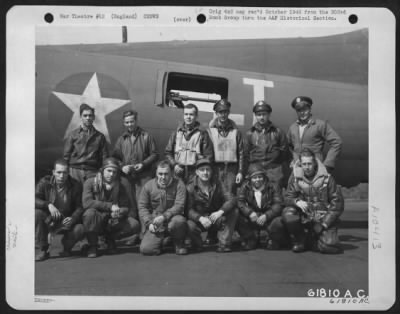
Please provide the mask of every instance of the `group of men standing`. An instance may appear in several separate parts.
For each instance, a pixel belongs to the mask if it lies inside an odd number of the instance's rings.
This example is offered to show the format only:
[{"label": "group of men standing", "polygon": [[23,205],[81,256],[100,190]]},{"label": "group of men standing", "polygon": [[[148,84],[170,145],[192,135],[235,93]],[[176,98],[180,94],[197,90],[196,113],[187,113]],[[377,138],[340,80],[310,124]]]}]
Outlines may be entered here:
[{"label": "group of men standing", "polygon": [[[98,235],[104,236],[108,253],[116,253],[116,240],[141,236],[140,253],[147,255],[159,255],[171,241],[178,255],[201,251],[204,243],[211,244],[217,243],[217,252],[230,252],[232,248],[232,236],[236,230],[241,238],[242,250],[256,249],[260,242],[260,231],[266,232],[266,249],[278,249],[288,246],[295,252],[311,249],[326,253],[339,253],[340,249],[337,233],[338,219],[343,210],[343,197],[331,174],[341,149],[341,139],[327,122],[313,118],[311,113],[312,101],[309,97],[295,97],[291,105],[299,117],[286,134],[270,121],[272,107],[264,101],[258,101],[253,108],[256,122],[243,136],[233,120],[229,119],[231,103],[223,98],[213,106],[217,117],[211,121],[207,130],[202,128],[197,120],[198,110],[194,104],[184,105],[183,121],[171,135],[165,150],[165,159],[157,163],[159,156],[154,139],[150,134],[138,126],[138,113],[132,110],[123,113],[123,122],[126,130],[117,140],[113,152],[109,155],[104,135],[94,128],[95,110],[86,104],[80,105],[81,126],[70,134],[65,142],[63,158],[55,161],[52,175],[43,177],[36,186],[35,221],[36,240],[40,250],[35,260],[42,261],[49,257],[48,233],[62,233],[63,256],[70,256],[73,246],[85,237],[88,243],[87,257],[98,257]],[[291,174],[287,187],[284,183],[283,165],[290,161]],[[330,145],[325,160],[323,154],[324,144]],[[282,195],[282,187],[286,187],[286,195]],[[157,173],[153,179],[154,165]],[[203,232],[207,232],[207,237],[203,239]]]}]

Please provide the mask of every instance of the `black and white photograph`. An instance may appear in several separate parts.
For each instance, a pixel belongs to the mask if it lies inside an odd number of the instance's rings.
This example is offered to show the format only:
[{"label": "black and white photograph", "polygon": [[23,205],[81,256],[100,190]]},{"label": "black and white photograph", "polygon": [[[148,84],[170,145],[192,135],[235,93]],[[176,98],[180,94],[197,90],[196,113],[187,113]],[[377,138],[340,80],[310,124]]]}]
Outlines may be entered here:
[{"label": "black and white photograph", "polygon": [[[323,309],[337,310],[390,308],[394,301],[394,169],[394,43],[394,17],[383,9],[375,9],[375,20],[361,8],[251,8],[247,7],[147,8],[42,7],[36,8],[19,7],[8,13],[9,25],[29,16],[21,30],[28,38],[7,33],[8,86],[7,91],[7,120],[20,115],[23,128],[7,125],[7,205],[6,242],[8,303],[19,309],[224,309],[228,310]],[[27,159],[29,181],[10,175]],[[23,156],[13,154],[22,137],[30,150]],[[29,290],[30,300],[15,298],[15,291]],[[29,56],[28,67],[22,67],[18,54]],[[376,49],[378,38],[389,49]],[[387,24],[380,24],[377,17],[386,17]],[[25,73],[29,77],[21,82],[17,77]],[[18,211],[11,205],[23,202]]]}]

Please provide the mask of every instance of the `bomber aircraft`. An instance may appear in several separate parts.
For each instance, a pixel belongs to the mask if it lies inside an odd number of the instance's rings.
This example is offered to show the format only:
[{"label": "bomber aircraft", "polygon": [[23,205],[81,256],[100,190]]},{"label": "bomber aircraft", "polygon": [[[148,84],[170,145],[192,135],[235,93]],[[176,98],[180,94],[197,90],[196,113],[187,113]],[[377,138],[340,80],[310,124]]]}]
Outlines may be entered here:
[{"label": "bomber aircraft", "polygon": [[36,179],[48,172],[54,159],[62,155],[63,141],[67,134],[79,125],[79,105],[84,101],[96,109],[95,127],[104,133],[111,149],[122,130],[122,112],[130,108],[139,111],[139,124],[155,136],[159,151],[163,153],[169,136],[182,118],[182,106],[190,101],[200,108],[199,120],[206,127],[213,116],[213,104],[221,98],[227,98],[232,102],[231,117],[243,132],[249,129],[253,122],[252,106],[259,100],[265,99],[273,108],[272,121],[285,131],[296,119],[296,114],[289,104],[296,96],[305,95],[314,99],[313,113],[317,117],[329,121],[343,139],[343,149],[334,174],[339,184],[349,187],[368,180],[368,32],[364,29],[347,33],[323,37],[193,41],[178,42],[60,45],[36,45]]},{"label": "bomber aircraft", "polygon": [[[211,40],[86,44],[36,45],[36,161],[36,179],[50,173],[53,161],[62,156],[64,139],[68,133],[80,124],[79,106],[84,101],[96,109],[95,127],[104,133],[111,149],[123,129],[122,112],[133,108],[139,112],[139,124],[155,137],[159,152],[163,154],[169,136],[182,118],[182,106],[190,101],[200,108],[199,119],[205,128],[213,117],[213,104],[221,98],[227,98],[232,102],[231,117],[243,132],[251,127],[254,119],[252,108],[257,101],[264,99],[273,106],[271,120],[285,131],[298,118],[289,103],[297,96],[304,95],[313,98],[313,114],[318,118],[328,120],[343,139],[343,150],[335,169],[334,175],[341,186],[351,187],[368,181],[368,29],[320,37]],[[261,249],[247,252],[236,251],[222,256],[212,250],[181,257],[167,253],[162,257],[148,258],[140,255],[137,247],[120,247],[120,254],[100,257],[94,260],[79,256],[79,252],[68,258],[53,258],[35,265],[35,295],[112,296],[186,296],[271,297],[304,297],[319,296],[323,293],[342,297],[349,292],[353,297],[368,296],[368,210],[366,202],[347,201],[339,234],[345,252],[331,257],[308,251],[297,256],[289,250],[272,252]],[[52,255],[61,245],[56,240],[51,249]]]}]

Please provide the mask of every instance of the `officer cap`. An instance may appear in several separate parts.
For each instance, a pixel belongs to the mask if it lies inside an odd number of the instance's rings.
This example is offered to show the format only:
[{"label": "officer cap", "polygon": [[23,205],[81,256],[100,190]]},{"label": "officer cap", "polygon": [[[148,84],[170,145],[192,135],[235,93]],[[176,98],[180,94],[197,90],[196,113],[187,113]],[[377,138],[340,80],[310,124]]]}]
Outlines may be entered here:
[{"label": "officer cap", "polygon": [[197,159],[196,165],[196,169],[197,169],[202,166],[207,165],[211,166],[211,163],[210,159],[206,158],[202,158],[198,160]]},{"label": "officer cap", "polygon": [[82,112],[85,110],[91,110],[94,115],[95,110],[94,109],[94,108],[85,103],[82,103],[80,106],[80,115],[82,115]]},{"label": "officer cap", "polygon": [[311,98],[306,96],[298,96],[293,100],[291,104],[292,108],[296,110],[300,110],[306,107],[312,108],[311,107],[313,103],[313,102]]},{"label": "officer cap", "polygon": [[254,105],[253,110],[254,113],[266,111],[265,112],[271,113],[272,112],[272,108],[269,104],[262,100],[260,101],[259,101]]},{"label": "officer cap", "polygon": [[103,162],[102,169],[109,168],[109,167],[114,168],[118,170],[120,169],[120,162],[116,159],[112,157],[108,157],[110,158],[106,158]]},{"label": "officer cap", "polygon": [[265,176],[266,176],[266,174],[264,170],[260,164],[251,164],[248,169],[248,178],[250,178],[256,175],[261,174]]},{"label": "officer cap", "polygon": [[214,111],[217,112],[224,110],[230,110],[231,104],[227,99],[222,99],[215,103],[215,104],[213,108]]}]

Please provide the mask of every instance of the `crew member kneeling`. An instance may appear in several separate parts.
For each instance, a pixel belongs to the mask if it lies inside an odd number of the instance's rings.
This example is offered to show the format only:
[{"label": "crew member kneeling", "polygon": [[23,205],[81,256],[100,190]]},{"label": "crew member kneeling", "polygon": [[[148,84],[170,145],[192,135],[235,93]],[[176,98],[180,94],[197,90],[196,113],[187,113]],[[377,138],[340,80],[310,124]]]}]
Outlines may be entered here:
[{"label": "crew member kneeling", "polygon": [[187,226],[186,219],[183,215],[186,196],[186,191],[184,183],[179,179],[173,177],[171,165],[166,159],[158,164],[155,178],[147,182],[142,189],[138,204],[140,217],[144,224],[146,229],[140,247],[140,252],[145,255],[158,255],[161,253],[164,239],[170,235],[174,241],[176,254],[181,255],[187,254],[187,250],[183,243],[187,233]]},{"label": "crew member kneeling", "polygon": [[189,235],[192,241],[192,246],[194,250],[199,251],[202,246],[202,242],[201,233],[207,231],[210,239],[214,239],[219,231],[217,252],[223,253],[231,251],[231,246],[232,238],[238,214],[236,206],[236,201],[228,186],[222,183],[217,179],[212,179],[212,173],[211,162],[207,159],[199,159],[196,164],[196,175],[193,180],[187,187],[188,195],[188,203],[187,201]]},{"label": "crew member kneeling", "polygon": [[260,237],[259,231],[263,230],[267,231],[268,238],[266,248],[269,249],[278,249],[288,244],[288,236],[281,219],[282,205],[283,202],[279,185],[269,180],[262,165],[258,163],[250,165],[248,171],[248,180],[245,181],[238,192],[238,205],[240,213],[237,225],[237,229],[242,239],[242,248],[245,250],[251,250],[256,248]]},{"label": "crew member kneeling", "polygon": [[338,232],[338,218],[342,214],[344,207],[344,202],[340,189],[338,188],[334,179],[327,171],[325,167],[322,163],[311,150],[305,149],[300,154],[297,167],[293,167],[293,173],[289,180],[288,187],[286,193],[286,200],[289,207],[286,207],[283,212],[283,221],[289,231],[292,242],[292,249],[295,253],[303,251],[307,248],[311,248],[319,251],[323,253],[338,253],[342,250],[339,245]]},{"label": "crew member kneeling", "polygon": [[86,231],[87,239],[89,244],[88,257],[92,258],[97,257],[97,243],[99,234],[104,234],[106,240],[108,253],[112,254],[116,253],[116,245],[115,240],[127,237],[140,232],[140,225],[138,221],[130,216],[131,212],[127,188],[120,182],[120,168],[118,160],[112,157],[104,160],[102,167],[95,177],[90,178],[85,181],[83,191],[83,205],[86,210],[83,215],[83,221]]},{"label": "crew member kneeling", "polygon": [[81,199],[82,187],[80,183],[68,175],[69,170],[68,163],[63,159],[59,159],[55,161],[52,176],[46,176],[39,181],[36,187],[35,196],[35,228],[36,242],[38,242],[40,248],[40,252],[35,258],[36,261],[43,261],[50,257],[48,237],[50,232],[63,234],[62,242],[64,250],[59,254],[62,256],[69,256],[73,247],[84,235],[84,228],[81,222],[81,218],[83,211]]}]

